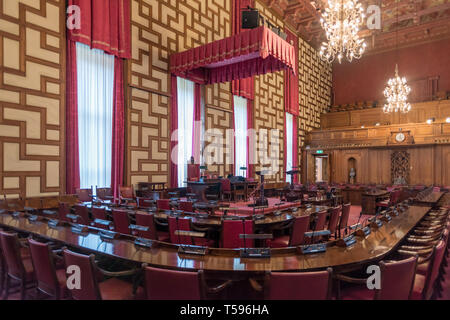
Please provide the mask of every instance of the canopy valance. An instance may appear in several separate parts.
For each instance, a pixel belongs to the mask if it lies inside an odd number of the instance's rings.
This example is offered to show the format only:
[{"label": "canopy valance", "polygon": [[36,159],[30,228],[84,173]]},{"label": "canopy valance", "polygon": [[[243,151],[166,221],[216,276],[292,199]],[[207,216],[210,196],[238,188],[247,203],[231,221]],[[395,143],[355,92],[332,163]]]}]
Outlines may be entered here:
[{"label": "canopy valance", "polygon": [[172,54],[170,58],[170,71],[174,75],[188,79],[201,84],[208,84],[224,82],[246,78],[257,75],[274,72],[286,69],[291,70],[296,74],[297,67],[296,62],[295,47],[290,44],[266,27],[262,26],[257,28],[245,31],[230,37],[188,50],[183,52]]}]

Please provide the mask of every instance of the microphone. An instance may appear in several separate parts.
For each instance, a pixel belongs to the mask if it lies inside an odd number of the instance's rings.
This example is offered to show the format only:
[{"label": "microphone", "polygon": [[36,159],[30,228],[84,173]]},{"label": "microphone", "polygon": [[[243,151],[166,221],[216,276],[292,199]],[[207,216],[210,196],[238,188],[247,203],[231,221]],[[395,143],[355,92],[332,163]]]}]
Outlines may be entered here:
[{"label": "microphone", "polygon": [[247,252],[246,243],[246,238],[245,223],[245,218],[242,219],[243,231],[243,236],[244,248],[244,252]]}]

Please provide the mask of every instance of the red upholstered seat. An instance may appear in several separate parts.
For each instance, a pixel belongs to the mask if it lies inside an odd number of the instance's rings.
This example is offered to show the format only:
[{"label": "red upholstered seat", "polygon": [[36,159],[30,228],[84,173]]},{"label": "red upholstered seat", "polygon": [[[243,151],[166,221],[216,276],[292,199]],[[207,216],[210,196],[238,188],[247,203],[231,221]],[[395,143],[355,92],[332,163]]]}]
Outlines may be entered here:
[{"label": "red upholstered seat", "polygon": [[68,222],[70,220],[67,218],[67,214],[70,214],[70,207],[68,203],[61,202],[59,203],[58,218],[59,220]]},{"label": "red upholstered seat", "polygon": [[145,285],[146,295],[148,300],[200,300],[202,296],[201,293],[200,278],[198,272],[190,272],[174,271],[170,270],[153,268],[147,266],[145,269]]},{"label": "red upholstered seat", "polygon": [[388,262],[382,261],[379,263],[381,275],[381,290],[369,290],[366,284],[356,285],[341,290],[341,298],[345,300],[370,300],[374,299],[385,300],[406,300],[410,297],[414,281],[417,262],[417,257],[412,257],[399,261]]},{"label": "red upholstered seat", "polygon": [[376,206],[386,208],[396,204],[398,202],[402,191],[400,190],[395,190],[390,193],[390,197],[389,200],[380,201],[376,203]]},{"label": "red upholstered seat", "polygon": [[89,256],[73,252],[66,249],[63,253],[66,267],[73,266],[78,266],[80,269],[80,273],[81,279],[79,288],[69,289],[73,298],[77,300],[130,300],[135,298],[133,291],[132,285],[128,282],[115,278],[111,278],[100,283],[98,278],[94,255]]},{"label": "red upholstered seat", "polygon": [[76,189],[76,194],[80,202],[91,202],[92,200],[92,195],[93,193],[92,188],[90,189]]},{"label": "red upholstered seat", "polygon": [[86,206],[82,205],[75,205],[74,208],[75,215],[79,216],[78,217],[76,221],[78,223],[84,225],[89,225],[90,221],[88,208]]},{"label": "red upholstered seat", "polygon": [[157,240],[165,242],[169,242],[169,237],[167,233],[158,233],[156,227],[156,225],[154,219],[154,214],[145,212],[141,212],[137,211],[135,215],[136,219],[136,224],[140,226],[148,227],[150,229],[147,231],[142,231],[138,230],[137,232],[139,237],[147,238],[148,239]]},{"label": "red upholstered seat", "polygon": [[328,212],[325,210],[317,213],[316,220],[315,229],[316,231],[320,230],[324,230],[325,228],[326,219]]},{"label": "red upholstered seat", "polygon": [[23,257],[21,246],[17,233],[8,233],[0,230],[0,240],[2,252],[6,269],[5,299],[7,299],[9,294],[9,288],[11,281],[11,279],[19,281],[21,289],[21,299],[25,299],[26,289],[27,285],[34,283],[34,271],[30,257]]},{"label": "red upholstered seat", "polygon": [[340,215],[342,211],[342,206],[337,206],[339,207],[332,208],[330,211],[330,217],[328,225],[328,229],[332,235],[336,233],[338,225]]},{"label": "red upholstered seat", "polygon": [[131,229],[129,228],[130,222],[128,214],[128,212],[124,210],[113,209],[112,212],[113,219],[114,225],[114,231],[117,232],[124,234],[131,234]]},{"label": "red upholstered seat", "polygon": [[66,286],[66,272],[65,268],[57,270],[52,251],[48,244],[42,243],[29,239],[29,244],[33,266],[35,271],[37,285],[37,289],[46,294],[56,298],[56,299],[60,299],[67,295]]},{"label": "red upholstered seat", "polygon": [[308,230],[310,217],[306,215],[304,216],[296,217],[291,228],[291,232],[290,236],[284,236],[278,237],[272,240],[269,240],[268,243],[271,248],[276,248],[302,245],[304,242],[304,233]]},{"label": "red upholstered seat", "polygon": [[431,298],[436,281],[439,275],[439,271],[446,249],[446,242],[441,239],[434,249],[430,262],[429,267],[426,274],[417,274],[415,280],[414,287],[412,295],[412,299],[417,300],[424,299],[426,300]]},{"label": "red upholstered seat", "polygon": [[137,206],[140,208],[147,208],[152,207],[152,199],[142,197],[138,197],[136,198],[137,202]]},{"label": "red upholstered seat", "polygon": [[231,200],[232,190],[231,185],[231,181],[228,179],[222,179],[221,182],[221,187],[222,199],[225,194],[227,196],[228,200]]},{"label": "red upholstered seat", "polygon": [[244,244],[244,239],[240,239],[240,234],[254,234],[254,228],[252,220],[245,220],[245,222],[242,220],[224,220],[222,223],[222,228],[221,247],[233,249],[233,248],[254,247],[254,240],[246,239]]},{"label": "red upholstered seat", "polygon": [[349,202],[348,204],[344,204],[342,207],[342,211],[341,216],[339,222],[339,234],[341,230],[347,228],[348,224],[349,217],[350,213],[351,205]]},{"label": "red upholstered seat", "polygon": [[179,204],[179,210],[181,210],[187,212],[192,212],[194,211],[193,206],[193,202],[189,201],[180,201]]},{"label": "red upholstered seat", "polygon": [[170,200],[168,199],[158,199],[157,202],[157,209],[160,210],[170,210]]},{"label": "red upholstered seat", "polygon": [[330,291],[331,285],[332,271],[330,268],[324,271],[296,273],[298,272],[273,272],[270,274],[270,278],[265,295],[267,300],[325,300],[330,298]]}]

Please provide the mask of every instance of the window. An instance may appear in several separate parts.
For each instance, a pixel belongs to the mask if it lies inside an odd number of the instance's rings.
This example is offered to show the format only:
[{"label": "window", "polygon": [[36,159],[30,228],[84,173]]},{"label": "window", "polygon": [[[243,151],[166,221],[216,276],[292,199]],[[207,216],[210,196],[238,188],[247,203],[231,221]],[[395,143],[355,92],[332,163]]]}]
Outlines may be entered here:
[{"label": "window", "polygon": [[178,187],[185,187],[184,183],[187,179],[187,163],[189,163],[192,155],[193,143],[193,131],[194,109],[194,90],[195,86],[193,82],[182,78],[177,78],[177,88],[178,110]]},{"label": "window", "polygon": [[247,100],[244,98],[238,96],[234,96],[234,113],[235,135],[235,175],[240,176],[245,172],[239,168],[247,166]]},{"label": "window", "polygon": [[87,46],[77,42],[77,68],[78,112],[79,150],[80,174],[80,184],[81,188],[90,188],[91,186],[108,187],[111,185],[111,164],[112,142],[113,91],[114,85],[114,56],[106,54],[102,50],[92,49]]},{"label": "window", "polygon": [[[286,113],[286,155],[285,153],[286,161],[286,171],[288,171],[292,170],[293,164],[293,124],[294,118],[292,114],[288,113]],[[290,179],[290,175],[286,175],[286,182],[291,182]]]}]

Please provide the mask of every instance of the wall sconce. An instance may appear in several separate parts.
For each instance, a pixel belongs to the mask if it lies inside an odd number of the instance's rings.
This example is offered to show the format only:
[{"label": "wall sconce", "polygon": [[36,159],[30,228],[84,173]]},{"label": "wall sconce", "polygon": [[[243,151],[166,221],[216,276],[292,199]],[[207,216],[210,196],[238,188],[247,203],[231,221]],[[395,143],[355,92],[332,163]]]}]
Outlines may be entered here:
[{"label": "wall sconce", "polygon": [[429,119],[425,122],[428,124],[432,124],[435,120],[435,118],[434,117]]},{"label": "wall sconce", "polygon": [[380,126],[381,125],[378,121],[375,125],[376,126]]},{"label": "wall sconce", "polygon": [[447,117],[446,119],[446,123],[450,123],[450,117]]}]

